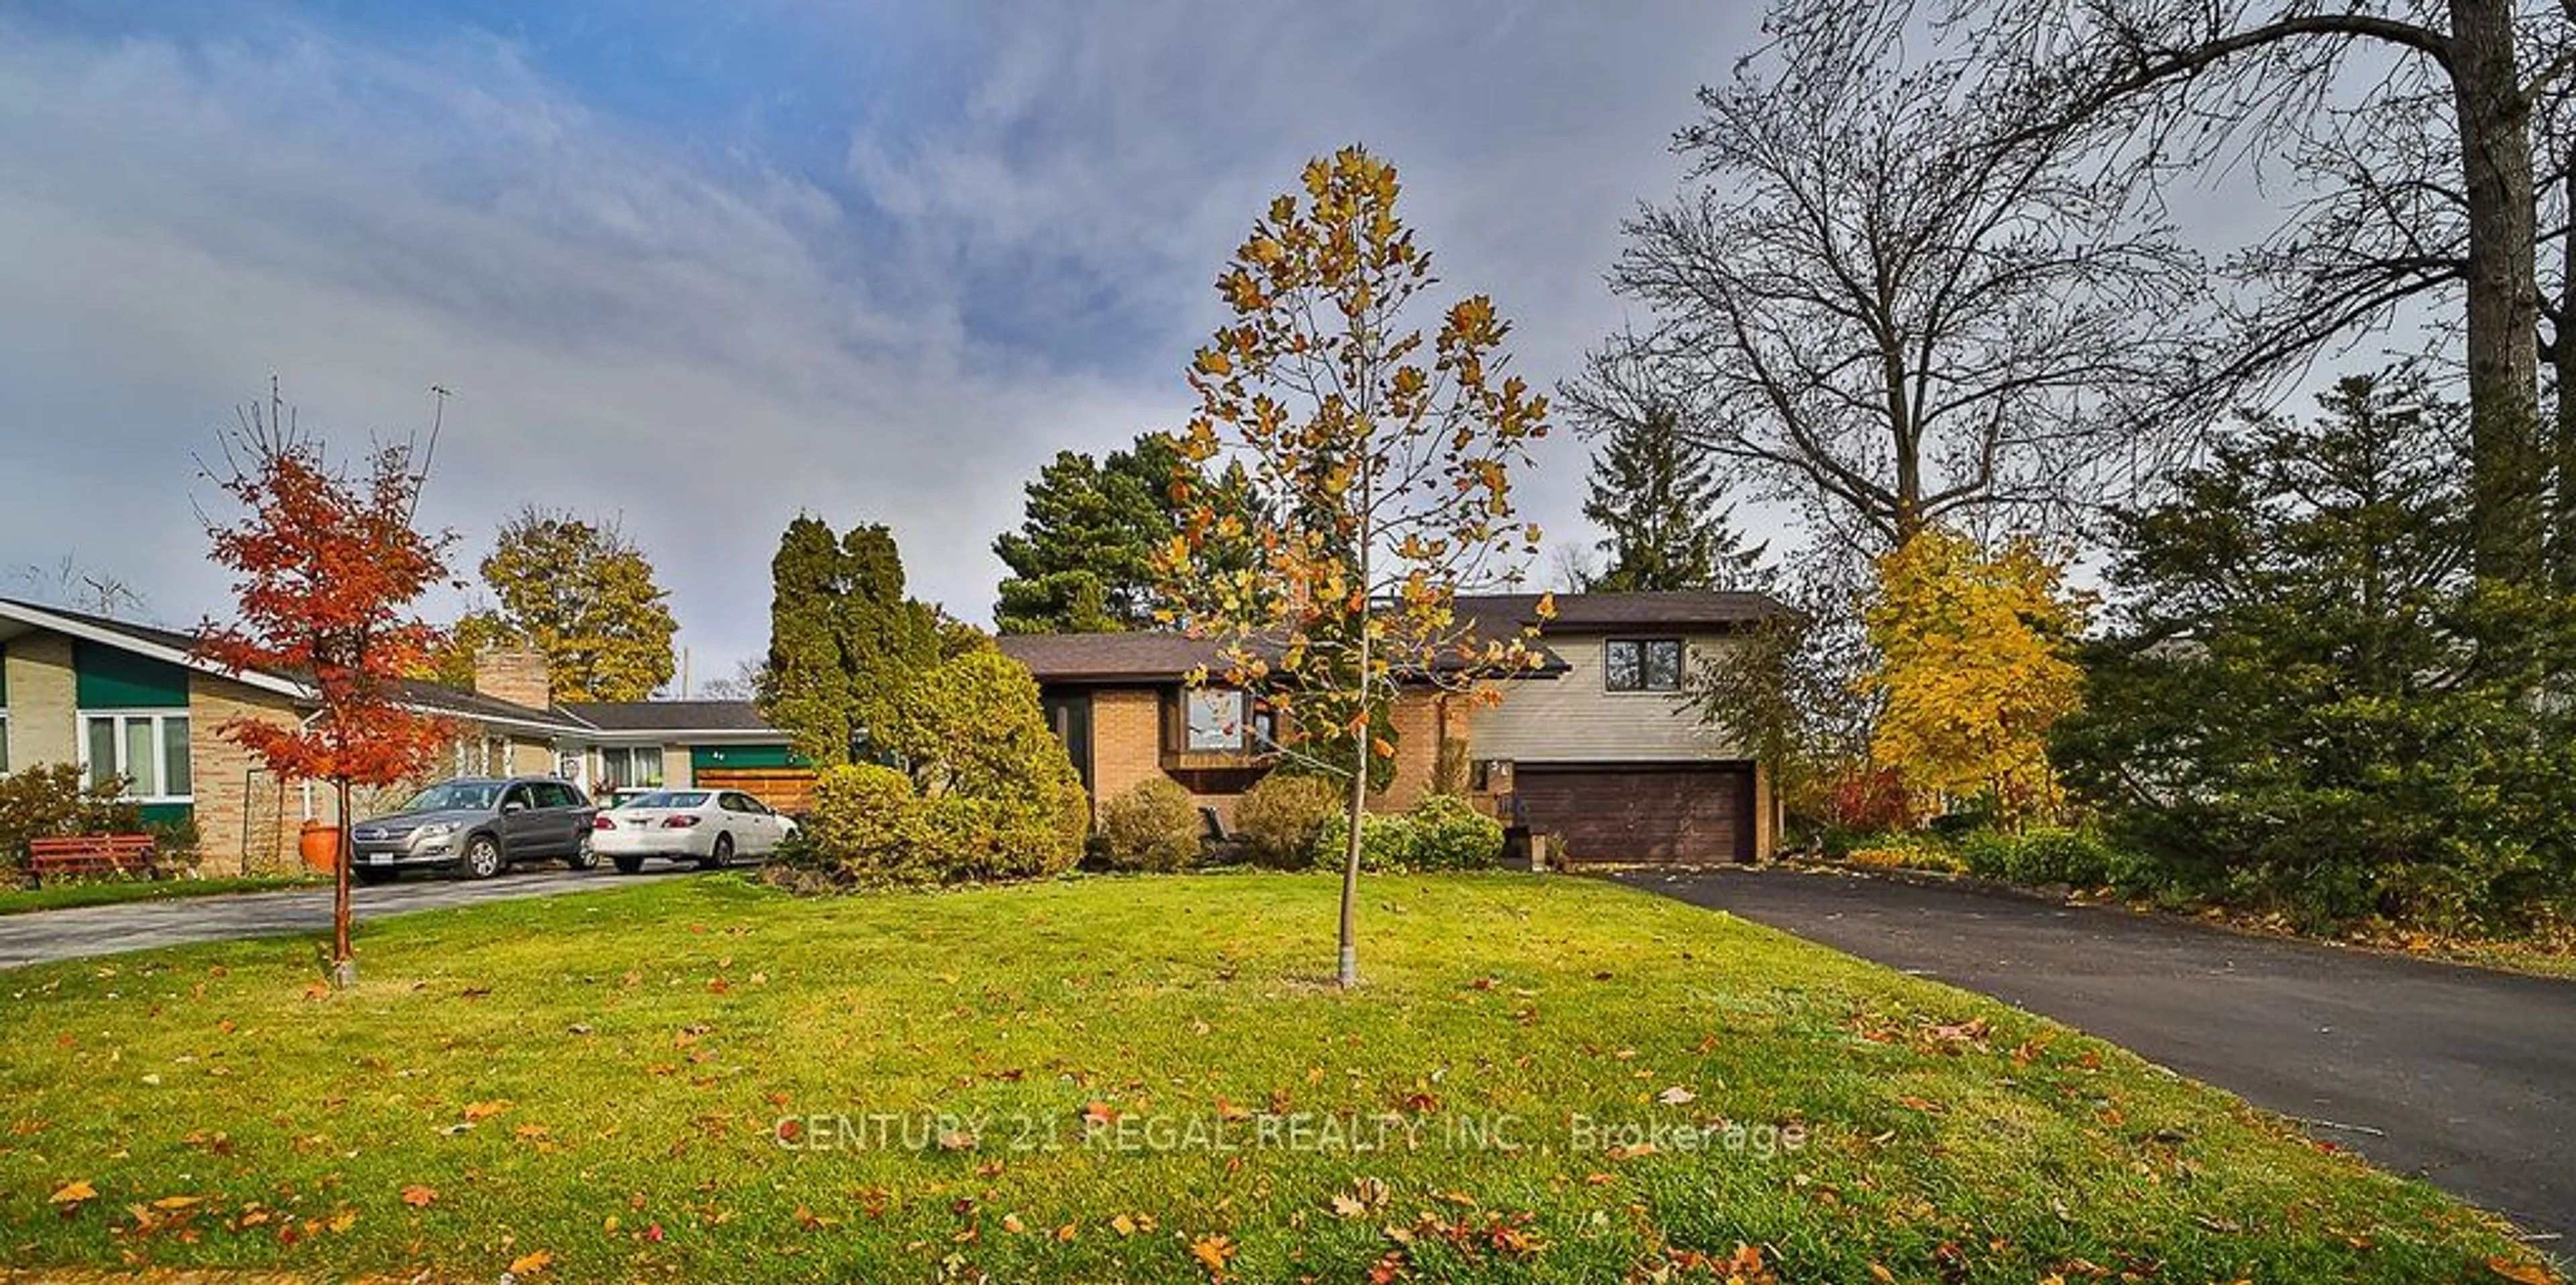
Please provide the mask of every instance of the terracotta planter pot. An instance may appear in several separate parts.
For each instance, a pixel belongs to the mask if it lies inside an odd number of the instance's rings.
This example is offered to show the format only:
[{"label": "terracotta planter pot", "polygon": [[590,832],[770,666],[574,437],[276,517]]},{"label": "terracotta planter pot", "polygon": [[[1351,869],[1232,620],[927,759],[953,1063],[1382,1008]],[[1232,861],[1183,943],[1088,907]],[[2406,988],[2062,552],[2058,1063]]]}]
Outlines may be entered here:
[{"label": "terracotta planter pot", "polygon": [[306,821],[301,829],[299,844],[301,855],[306,864],[316,871],[327,874],[334,870],[339,847],[339,833],[337,825],[321,821]]}]

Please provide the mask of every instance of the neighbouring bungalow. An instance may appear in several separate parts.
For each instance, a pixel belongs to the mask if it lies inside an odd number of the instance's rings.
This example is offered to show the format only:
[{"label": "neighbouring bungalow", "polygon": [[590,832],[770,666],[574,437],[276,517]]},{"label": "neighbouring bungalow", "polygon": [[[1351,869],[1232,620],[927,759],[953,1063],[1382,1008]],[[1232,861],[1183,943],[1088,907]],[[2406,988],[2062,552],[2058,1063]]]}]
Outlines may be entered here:
[{"label": "neighbouring bungalow", "polygon": [[[1742,631],[1787,609],[1759,593],[1687,592],[1557,594],[1553,619],[1538,619],[1539,595],[1460,595],[1456,609],[1482,636],[1508,638],[1536,626],[1542,665],[1531,673],[1493,681],[1503,698],[1495,705],[1419,687],[1406,691],[1394,712],[1398,751],[1395,775],[1377,803],[1390,811],[1407,808],[1432,789],[1443,759],[1463,766],[1466,797],[1500,819],[1558,839],[1568,857],[1578,861],[1687,863],[1753,860],[1773,851],[1775,810],[1765,770],[1691,709],[1685,691],[1692,669]],[[1202,664],[1223,671],[1212,644],[1171,633],[1005,635],[999,645],[1037,677],[1048,717],[1098,804],[1157,774],[1176,781],[1230,825],[1234,800],[1278,763],[1268,744],[1276,732],[1255,694],[1215,684],[1192,688],[1186,677]]]},{"label": "neighbouring bungalow", "polygon": [[[233,675],[192,655],[193,638],[185,633],[31,603],[0,599],[0,773],[50,763],[77,763],[94,782],[121,778],[150,825],[194,824],[202,870],[225,873],[283,869],[296,863],[298,833],[307,819],[334,820],[335,799],[326,783],[284,781],[219,732],[225,722],[247,718],[292,725],[314,711],[306,686],[289,675],[253,671]],[[555,773],[595,793],[626,786],[699,786],[742,789],[785,810],[803,809],[813,773],[745,701],[681,701],[551,704],[545,660],[533,651],[490,651],[478,657],[472,690],[419,681],[404,684],[404,698],[415,709],[453,722],[454,743],[427,776]],[[389,801],[373,796],[358,801],[362,815]]]}]

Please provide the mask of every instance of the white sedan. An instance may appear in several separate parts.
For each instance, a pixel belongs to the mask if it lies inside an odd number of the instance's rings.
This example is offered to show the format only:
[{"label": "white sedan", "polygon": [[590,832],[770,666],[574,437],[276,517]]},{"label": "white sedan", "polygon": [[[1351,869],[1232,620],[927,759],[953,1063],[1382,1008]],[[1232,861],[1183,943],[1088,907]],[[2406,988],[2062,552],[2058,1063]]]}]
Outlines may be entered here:
[{"label": "white sedan", "polygon": [[794,822],[746,794],[734,790],[670,789],[644,795],[597,814],[593,822],[593,850],[611,859],[621,873],[636,873],[648,857],[695,861],[703,868],[719,868],[738,856],[766,857],[794,830]]}]

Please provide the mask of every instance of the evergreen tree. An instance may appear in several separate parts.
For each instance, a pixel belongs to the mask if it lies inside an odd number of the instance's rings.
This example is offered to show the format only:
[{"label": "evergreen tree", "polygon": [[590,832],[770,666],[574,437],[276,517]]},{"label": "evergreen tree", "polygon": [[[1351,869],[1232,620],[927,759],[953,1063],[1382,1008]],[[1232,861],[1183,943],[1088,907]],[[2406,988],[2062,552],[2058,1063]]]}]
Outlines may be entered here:
[{"label": "evergreen tree", "polygon": [[883,726],[895,699],[914,677],[939,661],[942,642],[935,612],[904,597],[904,576],[894,539],[883,526],[862,526],[839,537],[821,520],[801,515],[788,525],[774,560],[771,646],[755,700],[763,716],[789,735],[794,749],[820,765],[846,763],[865,750],[870,726]]},{"label": "evergreen tree", "polygon": [[853,695],[843,663],[837,620],[844,587],[839,542],[827,524],[802,514],[788,525],[772,563],[773,596],[770,650],[755,697],[760,712],[774,726],[788,732],[794,749],[821,766],[846,762],[855,738],[851,717]]},{"label": "evergreen tree", "polygon": [[2119,516],[2123,625],[2087,656],[2087,710],[2059,725],[2052,751],[2066,778],[2170,878],[2202,893],[2275,904],[2317,923],[2380,915],[2454,930],[2512,924],[2476,921],[2576,893],[2576,725],[2565,701],[2531,694],[2563,690],[2576,623],[2565,597],[2475,576],[2475,501],[2451,445],[2461,429],[2457,407],[2430,405],[2413,380],[2353,377],[2319,399],[2327,414],[2314,426],[2257,420],[2214,444],[2209,462],[2176,477],[2169,502]]},{"label": "evergreen tree", "polygon": [[[1207,486],[1203,474],[1183,459],[1167,434],[1149,433],[1098,461],[1081,452],[1061,451],[1025,489],[1027,497],[1022,527],[997,538],[993,549],[1014,574],[1000,583],[995,619],[1001,633],[1110,632],[1155,628],[1157,611],[1166,605],[1158,590],[1154,558],[1178,533],[1196,503],[1183,495],[1215,496],[1222,511],[1241,514],[1247,489],[1238,471]],[[1176,481],[1200,480],[1202,487],[1176,487]]]},{"label": "evergreen tree", "polygon": [[1766,545],[1743,547],[1742,536],[1731,524],[1731,510],[1718,507],[1722,490],[1710,460],[1689,442],[1670,408],[1654,407],[1642,417],[1615,422],[1593,455],[1584,515],[1607,533],[1597,546],[1609,559],[1609,566],[1581,586],[1594,592],[1749,588]]},{"label": "evergreen tree", "polygon": [[905,597],[905,576],[895,541],[886,526],[873,525],[854,528],[842,538],[841,552],[847,571],[847,590],[838,602],[842,660],[852,694],[849,718],[862,748],[872,740],[871,729],[886,727],[898,697],[918,676],[941,662],[941,637],[934,609]]}]

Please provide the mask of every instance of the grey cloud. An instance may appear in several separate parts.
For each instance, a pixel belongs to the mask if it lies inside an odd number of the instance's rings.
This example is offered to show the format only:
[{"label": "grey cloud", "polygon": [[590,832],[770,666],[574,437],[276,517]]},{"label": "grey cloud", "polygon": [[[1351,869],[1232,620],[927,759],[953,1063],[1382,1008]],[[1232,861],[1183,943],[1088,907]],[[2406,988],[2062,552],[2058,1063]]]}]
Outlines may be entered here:
[{"label": "grey cloud", "polygon": [[[1159,5],[949,12],[955,30],[925,36],[921,88],[851,127],[840,172],[801,174],[739,141],[675,138],[600,115],[543,78],[510,44],[467,34],[431,48],[362,48],[287,27],[233,43],[87,42],[22,34],[0,48],[0,289],[18,304],[0,313],[0,564],[49,561],[72,548],[144,586],[167,616],[188,619],[222,601],[187,499],[206,495],[185,456],[274,368],[313,421],[346,435],[421,423],[431,381],[455,388],[429,515],[466,533],[468,563],[497,520],[523,500],[617,513],[662,566],[702,674],[763,645],[770,548],[793,511],[894,524],[920,592],[980,617],[999,569],[985,546],[1016,517],[1020,484],[1058,447],[1107,448],[1182,413],[1181,364],[1218,315],[1208,282],[1259,206],[1317,152],[1365,140],[1403,166],[1413,218],[1452,291],[1487,290],[1519,325],[1519,370],[1544,387],[1620,318],[1599,280],[1635,200],[1671,192],[1679,171],[1665,141],[1748,38],[1753,14],[1740,6],[1290,7],[1255,13]],[[1523,494],[1554,540],[1578,539],[1583,451],[1561,435]]]}]

